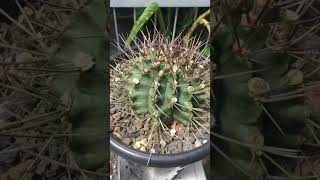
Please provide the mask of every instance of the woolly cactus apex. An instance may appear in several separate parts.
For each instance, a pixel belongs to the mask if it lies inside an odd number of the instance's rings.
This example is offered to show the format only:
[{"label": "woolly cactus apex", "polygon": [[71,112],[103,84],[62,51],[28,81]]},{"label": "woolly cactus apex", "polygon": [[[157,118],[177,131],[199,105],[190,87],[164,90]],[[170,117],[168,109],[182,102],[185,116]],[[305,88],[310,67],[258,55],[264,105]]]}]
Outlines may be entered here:
[{"label": "woolly cactus apex", "polygon": [[[204,108],[208,105],[209,97],[208,92],[209,73],[207,70],[207,61],[201,60],[201,56],[199,50],[201,43],[194,41],[190,47],[182,47],[182,41],[178,39],[169,45],[168,40],[159,34],[153,40],[157,42],[151,42],[145,37],[144,43],[138,48],[139,50],[130,61],[130,68],[123,74],[127,74],[127,80],[128,84],[127,88],[134,113],[138,115],[147,115],[156,121],[160,121],[167,125],[171,123],[175,120],[187,126],[191,124],[194,117],[199,116],[198,113],[205,112]],[[201,75],[207,77],[207,82],[200,79]]]}]

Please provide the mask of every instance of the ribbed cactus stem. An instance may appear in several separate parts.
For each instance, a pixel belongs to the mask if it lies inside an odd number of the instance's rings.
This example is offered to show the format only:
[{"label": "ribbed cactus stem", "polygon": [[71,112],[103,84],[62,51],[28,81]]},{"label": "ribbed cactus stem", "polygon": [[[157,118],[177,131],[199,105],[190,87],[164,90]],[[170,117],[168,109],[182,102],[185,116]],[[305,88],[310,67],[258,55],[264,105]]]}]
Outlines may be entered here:
[{"label": "ribbed cactus stem", "polygon": [[171,123],[175,120],[187,126],[191,125],[194,115],[194,107],[200,108],[204,106],[209,97],[205,92],[206,85],[200,80],[200,74],[205,72],[204,66],[199,60],[199,55],[195,55],[197,49],[188,49],[173,47],[166,47],[169,45],[159,45],[149,44],[141,49],[139,56],[136,60],[132,60],[132,66],[128,73],[128,80],[129,84],[127,88],[132,101],[132,108],[135,114],[140,115],[146,114],[156,121],[160,121],[167,125]]}]

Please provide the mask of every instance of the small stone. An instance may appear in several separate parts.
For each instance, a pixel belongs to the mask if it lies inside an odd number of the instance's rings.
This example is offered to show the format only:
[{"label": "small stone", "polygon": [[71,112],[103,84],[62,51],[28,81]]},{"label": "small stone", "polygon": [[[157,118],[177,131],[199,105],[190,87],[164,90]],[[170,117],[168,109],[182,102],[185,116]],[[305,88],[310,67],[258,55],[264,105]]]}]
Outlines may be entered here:
[{"label": "small stone", "polygon": [[140,149],[140,151],[144,151],[145,153],[146,149],[143,145]]},{"label": "small stone", "polygon": [[200,139],[201,137],[202,139],[202,135],[201,132],[196,132],[195,134],[196,138]]},{"label": "small stone", "polygon": [[177,148],[176,144],[171,144],[173,143],[169,144],[168,143],[167,150],[168,148],[168,152],[173,152],[177,150]]},{"label": "small stone", "polygon": [[185,141],[183,144],[183,151],[187,151],[193,148],[193,144],[189,142]]},{"label": "small stone", "polygon": [[182,143],[178,143],[177,146],[177,152],[182,152],[183,150],[183,144]]},{"label": "small stone", "polygon": [[132,140],[128,138],[127,138],[123,140],[124,143],[128,145],[130,145],[132,142]]},{"label": "small stone", "polygon": [[141,147],[141,141],[138,141],[134,143],[133,146],[134,149],[140,149]]},{"label": "small stone", "polygon": [[148,143],[146,138],[144,138],[139,141],[141,141],[141,145],[146,146],[147,146],[147,142]]},{"label": "small stone", "polygon": [[192,136],[191,136],[187,138],[187,141],[191,143],[193,143],[197,140]]},{"label": "small stone", "polygon": [[114,130],[114,132],[119,133],[120,131],[120,127],[115,127]]},{"label": "small stone", "polygon": [[200,141],[197,140],[195,143],[195,147],[200,147],[202,145]]},{"label": "small stone", "polygon": [[172,138],[175,134],[176,132],[176,129],[170,129],[170,134]]},{"label": "small stone", "polygon": [[182,134],[184,131],[184,126],[181,124],[177,124],[175,128],[178,134]]},{"label": "small stone", "polygon": [[162,139],[160,141],[161,148],[164,148],[166,146],[166,142]]}]

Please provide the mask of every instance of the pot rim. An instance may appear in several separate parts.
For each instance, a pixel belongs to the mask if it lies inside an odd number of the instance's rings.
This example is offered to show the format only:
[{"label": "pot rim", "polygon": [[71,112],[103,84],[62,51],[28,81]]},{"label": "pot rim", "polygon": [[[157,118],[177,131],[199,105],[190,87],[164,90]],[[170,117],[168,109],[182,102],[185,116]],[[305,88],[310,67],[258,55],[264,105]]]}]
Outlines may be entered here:
[{"label": "pot rim", "polygon": [[130,147],[121,141],[121,139],[117,140],[118,138],[111,134],[110,138],[111,150],[120,156],[134,162],[145,165],[145,166],[156,167],[174,167],[187,165],[193,163],[202,159],[210,153],[210,146],[209,141],[204,144],[201,146],[188,151],[184,151],[179,153],[169,154],[153,154],[137,150]]},{"label": "pot rim", "polygon": [[[110,132],[110,140],[111,150],[118,155],[129,160],[146,166],[153,167],[174,167],[187,165],[198,161],[202,159],[210,153],[210,140],[204,144],[199,147],[191,149],[192,150],[184,151],[179,153],[167,154],[159,154],[149,153],[134,149],[125,144],[122,140],[116,137]],[[114,62],[115,58],[129,51],[129,49],[125,49],[124,52],[120,51],[111,56],[110,63]],[[132,51],[133,50],[137,49],[136,45],[131,47]],[[201,56],[201,59],[207,59],[203,56]]]}]

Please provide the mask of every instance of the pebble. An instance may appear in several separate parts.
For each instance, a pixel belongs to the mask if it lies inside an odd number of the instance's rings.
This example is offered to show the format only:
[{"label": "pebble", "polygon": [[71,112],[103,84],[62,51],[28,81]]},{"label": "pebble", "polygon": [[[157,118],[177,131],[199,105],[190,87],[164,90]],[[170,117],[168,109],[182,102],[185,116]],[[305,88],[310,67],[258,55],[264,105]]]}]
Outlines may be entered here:
[{"label": "pebble", "polygon": [[199,132],[196,132],[195,134],[196,138],[198,138],[199,139],[204,137],[202,137],[203,133]]},{"label": "pebble", "polygon": [[201,142],[197,140],[196,142],[195,140],[195,147],[199,147],[203,144]]},{"label": "pebble", "polygon": [[175,144],[170,143],[172,144],[168,144],[167,148],[168,152],[175,152],[177,149],[177,145]]},{"label": "pebble", "polygon": [[193,148],[193,144],[189,142],[184,142],[183,147],[183,151],[187,151]]},{"label": "pebble", "polygon": [[132,142],[133,141],[129,138],[125,138],[123,141],[125,144],[130,145]]},{"label": "pebble", "polygon": [[172,138],[175,134],[176,132],[176,130],[175,129],[170,129],[170,134]]},{"label": "pebble", "polygon": [[186,141],[187,141],[193,144],[196,140],[193,136],[188,136],[190,137],[187,137]]},{"label": "pebble", "polygon": [[146,149],[143,145],[140,149],[140,150],[145,152],[146,150]]},{"label": "pebble", "polygon": [[160,141],[161,148],[165,148],[166,144],[166,143],[162,138]]}]

